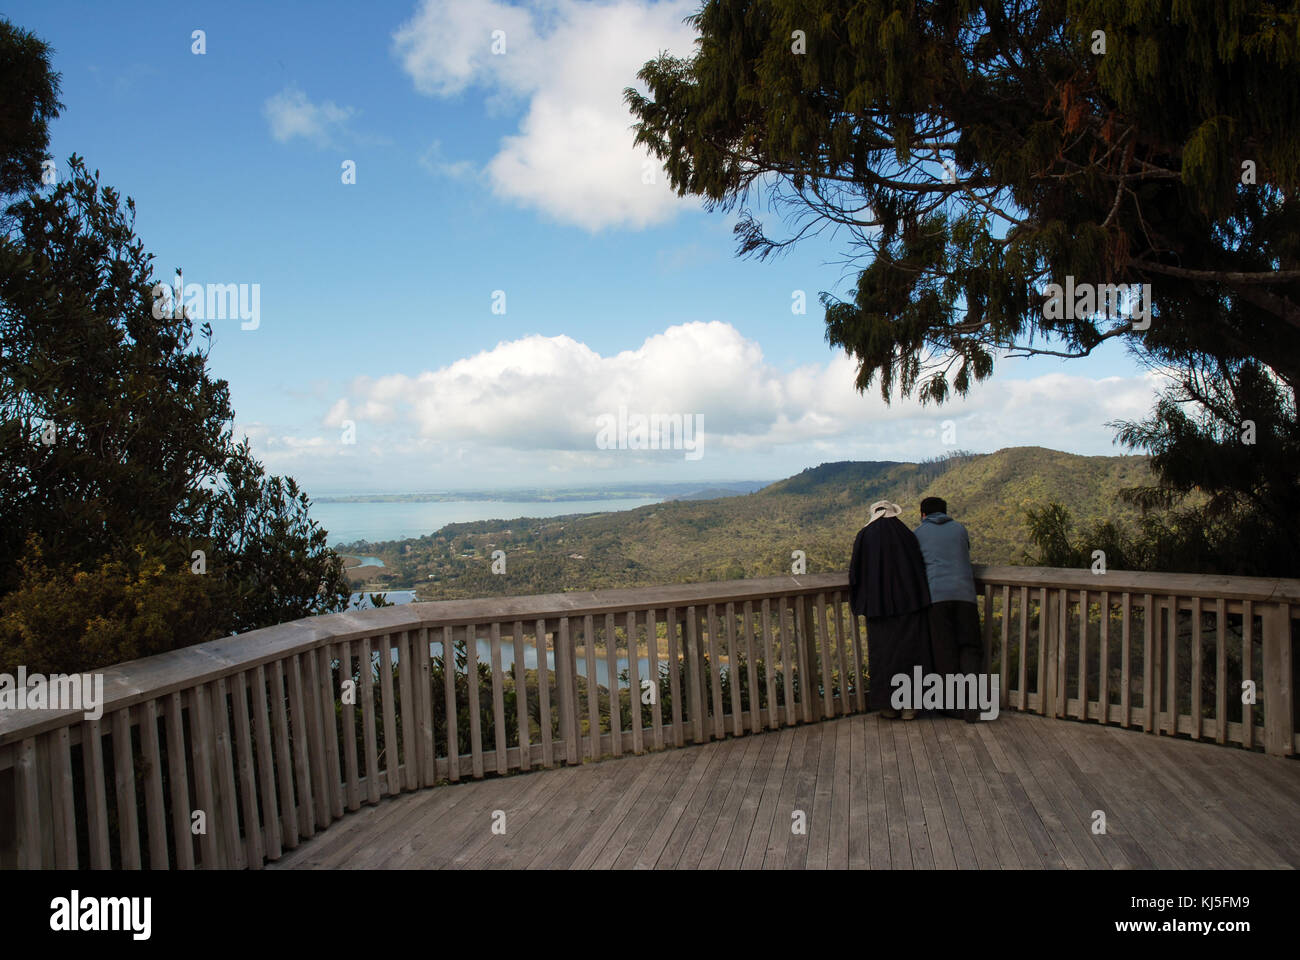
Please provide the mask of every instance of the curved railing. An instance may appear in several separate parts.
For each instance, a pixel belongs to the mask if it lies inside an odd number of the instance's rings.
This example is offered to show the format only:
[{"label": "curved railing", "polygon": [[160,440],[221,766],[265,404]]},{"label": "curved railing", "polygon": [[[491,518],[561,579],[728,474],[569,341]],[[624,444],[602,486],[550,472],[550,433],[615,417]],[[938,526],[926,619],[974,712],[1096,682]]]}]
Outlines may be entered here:
[{"label": "curved railing", "polygon": [[[694,743],[863,711],[866,667],[864,621],[848,612],[846,574],[822,574],[591,592],[424,603],[303,619],[105,669],[102,718],[66,710],[0,711],[0,867],[259,867],[363,804],[440,783]],[[1300,581],[1021,567],[977,567],[988,669],[999,677],[1002,707],[1265,749],[1278,756],[1296,755],[1292,619],[1300,614]]]}]

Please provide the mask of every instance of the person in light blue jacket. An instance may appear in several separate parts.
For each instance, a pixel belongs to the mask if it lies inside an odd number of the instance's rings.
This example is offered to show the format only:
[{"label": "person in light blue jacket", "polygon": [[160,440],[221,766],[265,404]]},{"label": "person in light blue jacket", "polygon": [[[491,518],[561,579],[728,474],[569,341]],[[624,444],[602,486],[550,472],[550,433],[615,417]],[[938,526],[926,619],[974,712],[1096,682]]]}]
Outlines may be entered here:
[{"label": "person in light blue jacket", "polygon": [[[920,503],[922,522],[914,531],[925,562],[927,580],[931,598],[930,616],[932,659],[936,672],[943,674],[977,674],[983,666],[983,650],[973,571],[970,559],[970,541],[966,528],[948,515],[946,501],[937,497],[926,497]],[[979,711],[967,708],[964,719],[975,723]]]}]

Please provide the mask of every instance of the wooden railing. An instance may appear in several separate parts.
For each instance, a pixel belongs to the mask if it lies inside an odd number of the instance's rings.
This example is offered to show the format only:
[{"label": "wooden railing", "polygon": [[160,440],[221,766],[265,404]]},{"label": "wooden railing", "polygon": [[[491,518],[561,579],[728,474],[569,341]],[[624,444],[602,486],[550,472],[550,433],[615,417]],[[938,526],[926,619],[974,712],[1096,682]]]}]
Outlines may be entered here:
[{"label": "wooden railing", "polygon": [[[93,721],[74,711],[0,711],[0,867],[258,868],[363,804],[440,783],[679,746],[865,710],[865,623],[847,610],[847,575],[821,574],[594,592],[414,604],[304,619],[104,669],[104,716]],[[1007,567],[977,568],[989,669],[1000,678],[1002,707],[1257,747],[1279,756],[1297,754],[1293,692],[1292,618],[1300,614],[1300,581]],[[1242,704],[1242,681],[1255,681],[1257,704]]]}]

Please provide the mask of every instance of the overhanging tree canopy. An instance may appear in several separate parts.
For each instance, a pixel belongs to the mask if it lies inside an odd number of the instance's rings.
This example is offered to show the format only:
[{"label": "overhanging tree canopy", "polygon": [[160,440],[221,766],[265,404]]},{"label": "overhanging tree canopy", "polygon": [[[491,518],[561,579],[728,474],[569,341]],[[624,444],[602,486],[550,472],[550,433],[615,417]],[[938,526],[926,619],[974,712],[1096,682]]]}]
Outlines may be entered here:
[{"label": "overhanging tree canopy", "polygon": [[[1170,493],[1198,487],[1259,509],[1296,511],[1300,490],[1278,470],[1298,453],[1295,396],[1300,370],[1300,239],[1296,189],[1300,176],[1300,14],[1295,3],[1159,0],[936,0],[709,0],[692,19],[700,34],[696,55],[684,60],[662,55],[641,69],[649,96],[626,90],[640,142],[661,160],[676,191],[701,196],[709,208],[738,209],[739,253],[764,257],[828,227],[847,231],[862,266],[851,300],[823,294],[828,340],[858,360],[857,387],[941,402],[991,375],[1000,356],[1086,356],[1109,338],[1128,342],[1143,360],[1178,374],[1165,408],[1145,424],[1130,424],[1120,438],[1151,448]],[[1151,284],[1151,325],[1094,311],[1071,317],[1049,308],[1046,286],[1075,284]],[[762,192],[793,224],[784,235],[772,237],[749,208]],[[1240,442],[1246,419],[1257,421],[1253,445]]]}]

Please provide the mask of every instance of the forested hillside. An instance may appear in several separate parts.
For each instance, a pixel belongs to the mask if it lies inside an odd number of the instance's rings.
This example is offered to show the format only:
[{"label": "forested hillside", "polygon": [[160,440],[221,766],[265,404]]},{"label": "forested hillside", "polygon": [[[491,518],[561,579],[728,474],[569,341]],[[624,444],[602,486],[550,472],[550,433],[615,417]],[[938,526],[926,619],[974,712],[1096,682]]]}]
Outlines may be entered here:
[{"label": "forested hillside", "polygon": [[[610,514],[452,524],[427,537],[397,542],[353,544],[350,549],[382,557],[389,569],[377,586],[416,586],[422,599],[519,594],[762,576],[790,571],[792,550],[805,551],[809,573],[846,569],[854,536],[865,522],[868,505],[882,497],[899,503],[910,526],[919,521],[918,506],[923,495],[939,495],[949,502],[950,512],[969,527],[976,563],[1021,563],[1030,545],[1025,523],[1026,510],[1054,501],[1064,504],[1077,520],[1133,521],[1137,511],[1120,500],[1119,491],[1151,481],[1145,457],[1085,457],[1027,446],[927,463],[843,462],[823,464],[748,495],[698,501],[674,501]],[[492,553],[505,551],[505,573],[492,573]]]}]

